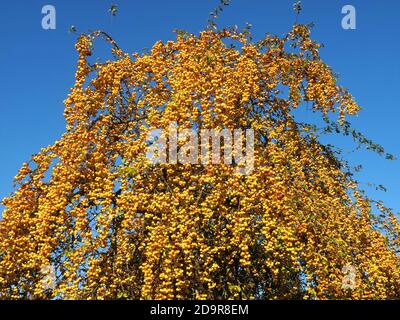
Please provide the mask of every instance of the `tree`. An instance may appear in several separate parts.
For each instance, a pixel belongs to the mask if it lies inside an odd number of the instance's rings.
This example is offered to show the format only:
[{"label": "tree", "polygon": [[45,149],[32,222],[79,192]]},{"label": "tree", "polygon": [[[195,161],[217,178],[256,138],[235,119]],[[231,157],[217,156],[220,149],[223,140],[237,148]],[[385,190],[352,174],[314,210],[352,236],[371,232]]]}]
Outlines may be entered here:
[{"label": "tree", "polygon": [[[179,31],[175,41],[156,42],[149,53],[128,55],[103,31],[81,36],[76,45],[79,56],[75,84],[65,102],[66,131],[58,141],[42,150],[23,165],[15,179],[17,190],[3,202],[6,207],[0,225],[0,298],[117,299],[259,299],[396,298],[400,297],[399,225],[394,214],[380,203],[366,197],[343,162],[331,147],[321,143],[314,126],[296,121],[292,111],[306,103],[329,124],[325,129],[354,134],[354,138],[368,144],[369,140],[352,130],[346,118],[360,110],[349,93],[337,84],[334,73],[321,59],[318,52],[320,46],[310,38],[310,26],[296,24],[284,38],[268,35],[259,42],[252,41],[250,30],[238,31],[234,28],[219,30],[212,28],[195,35]],[[182,128],[253,129],[255,133],[254,171],[247,175],[236,173],[237,164],[155,164],[148,160],[148,133],[154,128],[167,128],[172,121]],[[101,36],[111,43],[114,60],[103,63],[89,63],[94,40]],[[343,286],[343,268],[349,270],[352,265],[356,271],[354,286]],[[334,113],[339,115],[335,122],[328,119]],[[380,214],[374,214],[374,207],[379,208]]]}]

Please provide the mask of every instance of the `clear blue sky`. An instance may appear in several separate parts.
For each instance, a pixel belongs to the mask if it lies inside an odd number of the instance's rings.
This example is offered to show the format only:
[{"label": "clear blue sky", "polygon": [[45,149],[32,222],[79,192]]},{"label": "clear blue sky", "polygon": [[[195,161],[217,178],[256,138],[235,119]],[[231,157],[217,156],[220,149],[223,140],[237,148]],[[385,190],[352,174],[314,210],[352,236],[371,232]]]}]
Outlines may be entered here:
[{"label": "clear blue sky", "polygon": [[[74,49],[75,35],[68,33],[69,26],[76,25],[79,31],[102,29],[110,33],[124,50],[132,52],[147,48],[160,39],[165,40],[174,38],[173,28],[184,29],[190,32],[198,32],[204,27],[209,13],[219,0],[186,1],[182,0],[154,0],[150,1],[128,0],[49,0],[45,1],[29,0],[8,0],[1,3],[0,17],[1,65],[0,88],[0,199],[12,192],[13,179],[19,167],[41,148],[53,143],[64,132],[63,102],[73,82],[77,55]],[[400,87],[400,0],[328,0],[303,0],[303,12],[299,22],[314,22],[316,26],[313,32],[314,38],[324,43],[325,47],[321,52],[323,58],[340,76],[341,84],[349,89],[363,107],[363,111],[353,122],[356,128],[383,145],[387,151],[400,157],[400,150],[398,126],[400,115],[399,97]],[[291,0],[232,0],[231,4],[224,12],[218,21],[219,25],[235,25],[244,26],[247,21],[252,24],[255,38],[260,38],[267,32],[281,35],[288,31],[294,19]],[[387,193],[377,192],[367,188],[370,195],[383,199],[389,207],[400,210],[400,161],[387,161],[372,153],[363,152],[349,155],[357,163],[363,164],[364,170],[359,176],[359,180],[384,184],[388,189]],[[46,30],[41,29],[41,7],[46,4],[55,5],[57,12],[57,30]],[[356,7],[357,13],[357,30],[343,30],[341,26],[341,8],[348,3]],[[107,11],[111,3],[119,4],[119,12],[114,19]]]}]

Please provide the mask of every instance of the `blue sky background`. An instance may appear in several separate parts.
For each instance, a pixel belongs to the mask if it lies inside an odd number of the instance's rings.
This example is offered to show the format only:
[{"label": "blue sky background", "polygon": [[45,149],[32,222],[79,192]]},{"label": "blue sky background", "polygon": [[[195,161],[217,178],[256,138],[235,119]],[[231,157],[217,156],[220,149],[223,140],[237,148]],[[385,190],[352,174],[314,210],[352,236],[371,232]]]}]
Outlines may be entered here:
[{"label": "blue sky background", "polygon": [[[23,162],[29,160],[30,156],[59,138],[64,131],[63,103],[73,82],[77,55],[74,48],[76,36],[67,32],[70,26],[75,25],[80,33],[101,28],[111,34],[124,50],[133,52],[148,48],[159,39],[166,40],[174,38],[173,28],[183,29],[196,33],[204,28],[209,13],[216,5],[218,0],[185,1],[181,0],[162,1],[116,0],[50,0],[46,1],[28,0],[2,1],[0,13],[0,64],[1,68],[0,83],[0,199],[13,191],[13,178]],[[303,0],[303,9],[300,22],[315,22],[313,37],[326,45],[321,51],[322,58],[340,75],[340,83],[349,89],[363,108],[359,116],[352,120],[355,127],[384,146],[386,151],[400,157],[400,151],[398,126],[400,115],[399,103],[400,81],[400,0],[325,0]],[[217,21],[220,26],[236,24],[242,28],[249,21],[253,26],[252,31],[255,39],[259,39],[267,32],[281,35],[289,30],[294,19],[291,0],[233,0]],[[371,196],[382,199],[397,212],[400,208],[400,160],[388,161],[374,153],[361,151],[347,155],[357,164],[362,164],[365,168],[358,176],[361,181],[385,185],[389,190],[385,193],[366,188]],[[341,26],[341,8],[348,3],[356,7],[357,13],[357,30],[343,30]],[[57,12],[57,30],[43,30],[41,26],[41,8],[47,4],[55,5]],[[107,11],[111,3],[118,4],[119,13],[113,19]]]}]

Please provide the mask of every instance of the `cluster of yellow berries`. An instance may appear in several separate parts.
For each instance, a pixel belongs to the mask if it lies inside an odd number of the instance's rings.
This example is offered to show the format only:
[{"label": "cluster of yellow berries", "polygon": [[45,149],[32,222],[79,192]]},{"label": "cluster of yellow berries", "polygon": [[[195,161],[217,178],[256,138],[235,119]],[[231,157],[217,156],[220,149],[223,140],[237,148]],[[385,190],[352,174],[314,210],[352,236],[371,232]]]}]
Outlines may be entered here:
[{"label": "cluster of yellow berries", "polygon": [[[100,32],[80,37],[76,46],[79,55],[75,86],[65,101],[66,133],[51,146],[38,153],[29,164],[24,164],[16,177],[18,188],[4,203],[6,207],[0,225],[0,298],[127,299],[191,299],[366,298],[391,298],[400,296],[399,225],[394,215],[381,206],[385,233],[380,232],[373,217],[371,204],[321,144],[309,134],[300,131],[291,111],[306,101],[312,101],[314,109],[323,113],[338,112],[342,121],[346,114],[355,114],[359,108],[346,91],[337,85],[334,74],[318,55],[319,45],[310,39],[310,31],[306,26],[296,25],[285,38],[270,36],[256,43],[251,42],[249,34],[230,30],[202,32],[198,35],[179,35],[175,41],[157,42],[149,53],[128,55],[123,53],[108,36],[117,58],[102,64],[89,65],[87,56],[92,54],[92,41]],[[153,128],[167,128],[172,120],[180,127],[244,129],[252,128],[255,132],[254,171],[249,175],[236,174],[234,165],[156,165],[147,160],[147,133]],[[356,287],[349,291],[342,288],[342,266],[352,263],[357,270]],[[48,286],[40,270],[49,263],[55,275],[53,286]],[[286,51],[289,43],[294,43],[295,51]]]}]

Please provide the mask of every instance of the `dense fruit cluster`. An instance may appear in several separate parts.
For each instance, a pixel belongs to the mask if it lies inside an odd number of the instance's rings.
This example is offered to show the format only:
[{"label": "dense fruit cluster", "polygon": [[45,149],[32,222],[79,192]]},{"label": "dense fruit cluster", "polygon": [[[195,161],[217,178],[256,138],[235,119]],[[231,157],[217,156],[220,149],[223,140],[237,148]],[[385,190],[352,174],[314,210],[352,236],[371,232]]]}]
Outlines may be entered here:
[{"label": "dense fruit cluster", "polygon": [[[297,24],[284,38],[267,35],[262,41],[253,43],[249,32],[238,32],[233,29],[201,32],[198,36],[179,32],[175,41],[157,42],[149,53],[128,55],[122,52],[110,38],[105,36],[113,45],[114,60],[101,63],[89,64],[94,37],[103,35],[99,32],[80,37],[76,47],[79,55],[76,83],[65,102],[66,132],[57,142],[43,149],[21,168],[16,178],[17,190],[3,201],[6,207],[0,225],[0,298],[127,299],[264,299],[389,298],[400,297],[399,225],[392,213],[380,205],[381,215],[372,214],[372,202],[364,196],[329,149],[319,143],[313,131],[304,131],[294,118],[293,110],[307,102],[323,116],[338,112],[338,125],[344,124],[345,116],[356,114],[359,108],[347,91],[337,85],[333,72],[318,56],[319,45],[310,39],[309,27]],[[238,174],[232,164],[209,165],[152,164],[146,156],[148,132],[155,128],[167,128],[172,120],[182,128],[255,129],[254,171],[249,175]],[[343,289],[343,267],[350,264],[356,268],[356,287]],[[52,279],[47,279],[42,268],[52,271]]]}]

